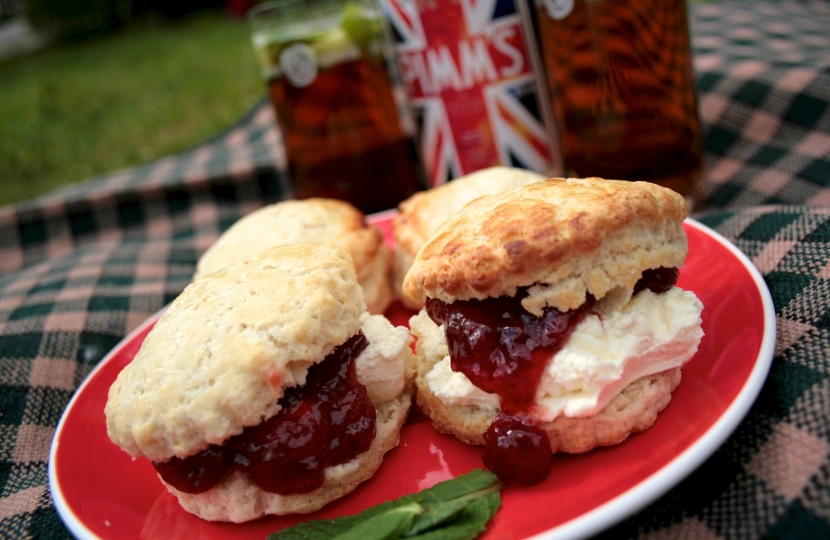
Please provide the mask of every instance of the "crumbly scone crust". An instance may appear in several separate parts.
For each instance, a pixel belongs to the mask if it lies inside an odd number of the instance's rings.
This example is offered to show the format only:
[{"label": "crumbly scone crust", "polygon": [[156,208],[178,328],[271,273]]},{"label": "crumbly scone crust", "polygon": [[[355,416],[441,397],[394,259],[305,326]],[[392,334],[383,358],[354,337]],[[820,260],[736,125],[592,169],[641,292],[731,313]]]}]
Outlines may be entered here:
[{"label": "crumbly scone crust", "polygon": [[265,248],[281,245],[307,243],[336,245],[346,250],[352,257],[359,282],[364,289],[368,310],[373,313],[383,313],[393,299],[390,278],[392,252],[385,244],[381,231],[375,227],[366,225],[363,214],[349,203],[332,199],[312,198],[304,200],[287,200],[261,208],[235,222],[199,259],[194,276],[195,280],[233,263],[252,257]]},{"label": "crumbly scone crust", "polygon": [[263,491],[250,481],[243,473],[235,472],[219,485],[202,494],[187,494],[167,485],[168,490],[178,497],[180,503],[184,509],[207,520],[218,521],[245,522],[268,514],[310,513],[354,490],[359,484],[372,476],[380,466],[385,453],[397,446],[401,429],[406,419],[411,401],[411,389],[394,399],[377,405],[377,432],[370,449],[344,464],[326,469],[324,485],[308,494],[280,495]]},{"label": "crumbly scone crust", "polygon": [[391,282],[391,273],[393,253],[386,244],[382,233],[377,227],[369,226],[346,234],[333,241],[332,244],[340,247],[351,255],[356,271],[358,281],[363,289],[368,311],[373,314],[383,314],[394,298]]},{"label": "crumbly scone crust", "polygon": [[423,301],[417,302],[408,296],[403,291],[403,285],[404,279],[408,271],[415,259],[414,255],[396,245],[394,249],[393,255],[391,277],[392,275],[392,285],[396,296],[403,305],[409,309],[417,311],[423,307]]},{"label": "crumbly scone crust", "polygon": [[[541,422],[538,426],[546,432],[550,441],[552,452],[583,453],[597,447],[614,445],[623,441],[632,434],[644,431],[652,426],[658,415],[670,402],[671,394],[680,382],[681,374],[680,367],[644,377],[633,382],[621,391],[596,415],[579,418],[569,418],[562,415],[550,422]],[[441,358],[436,355],[427,355],[421,346],[421,336],[414,330],[412,332],[419,338],[416,346],[416,373],[417,403],[420,408],[431,420],[434,427],[440,432],[453,435],[468,444],[483,445],[485,433],[496,416],[497,411],[473,405],[447,405],[432,393],[425,378],[427,374]]]},{"label": "crumbly scone crust", "polygon": [[471,201],[481,196],[499,193],[535,182],[542,182],[546,177],[532,171],[517,168],[501,167],[491,167],[467,175],[432,189],[416,193],[399,205],[400,212],[393,221],[393,234],[395,241],[395,262],[393,268],[393,283],[398,297],[407,308],[420,309],[424,303],[414,301],[403,293],[402,286],[405,275],[419,250],[432,236],[444,222]]},{"label": "crumbly scone crust", "polygon": [[210,274],[192,284],[174,301],[145,340],[134,360],[124,368],[110,389],[105,411],[110,439],[136,458],[143,456],[157,462],[192,455],[278,413],[278,401],[286,387],[304,383],[309,365],[323,360],[335,347],[360,331],[360,315],[366,310],[350,256],[338,247],[319,245],[299,245],[270,248],[252,259]]},{"label": "crumbly scone crust", "polygon": [[438,298],[446,302],[514,295],[519,287],[537,284],[523,302],[524,308],[538,316],[546,305],[562,310],[574,309],[584,303],[587,292],[599,299],[615,287],[632,288],[645,269],[681,266],[687,253],[687,239],[681,223],[688,214],[688,205],[679,194],[651,183],[605,180],[597,178],[577,179],[553,178],[495,195],[482,197],[470,203],[443,225],[423,247],[406,277],[403,288],[407,295],[420,302],[426,297]]}]

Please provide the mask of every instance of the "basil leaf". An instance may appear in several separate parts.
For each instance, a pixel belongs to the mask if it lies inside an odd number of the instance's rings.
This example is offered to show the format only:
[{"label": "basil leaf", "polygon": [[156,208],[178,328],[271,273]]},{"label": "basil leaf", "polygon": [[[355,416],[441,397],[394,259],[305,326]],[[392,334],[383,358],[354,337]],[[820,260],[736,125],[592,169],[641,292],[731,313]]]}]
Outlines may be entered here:
[{"label": "basil leaf", "polygon": [[427,540],[471,540],[480,534],[501,505],[498,480],[491,472],[477,469],[467,474],[438,484],[431,488],[371,507],[356,515],[339,517],[334,519],[308,521],[271,534],[267,540],[391,540],[399,538],[415,538]]},{"label": "basil leaf", "polygon": [[398,539],[411,528],[415,516],[423,512],[423,508],[417,502],[410,502],[404,505],[394,508],[359,523],[345,531],[335,536],[332,540],[383,540]]},{"label": "basil leaf", "polygon": [[407,536],[414,536],[424,531],[432,529],[441,524],[452,520],[462,513],[469,504],[469,500],[457,500],[435,505],[427,505],[425,511],[415,519],[407,533]]},{"label": "basil leaf", "polygon": [[442,482],[437,484],[431,488],[422,491],[417,494],[423,496],[423,501],[428,504],[434,504],[461,498],[482,490],[486,490],[498,486],[498,479],[494,474],[486,470],[476,469],[471,472],[451,480]]},{"label": "basil leaf", "polygon": [[420,540],[472,540],[479,536],[486,528],[488,522],[495,514],[501,505],[500,495],[498,490],[483,496],[469,501],[464,511],[455,519],[439,527],[408,538]]}]

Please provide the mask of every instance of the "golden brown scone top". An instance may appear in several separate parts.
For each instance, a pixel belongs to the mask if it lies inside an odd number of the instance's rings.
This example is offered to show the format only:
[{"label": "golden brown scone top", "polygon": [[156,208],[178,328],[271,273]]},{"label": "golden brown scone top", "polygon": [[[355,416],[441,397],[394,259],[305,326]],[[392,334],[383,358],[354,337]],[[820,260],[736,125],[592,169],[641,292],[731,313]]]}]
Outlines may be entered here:
[{"label": "golden brown scone top", "polygon": [[553,178],[495,195],[480,198],[470,203],[443,225],[419,253],[404,282],[404,292],[421,302],[425,296],[448,301],[515,295],[519,287],[535,285],[523,303],[525,308],[538,315],[546,305],[563,310],[573,309],[584,303],[587,292],[599,299],[616,287],[632,288],[645,269],[681,266],[687,253],[687,239],[681,223],[688,214],[688,205],[679,194],[651,183],[605,180],[598,178],[576,179]]},{"label": "golden brown scone top", "polygon": [[445,221],[471,201],[481,196],[498,193],[534,182],[541,182],[545,177],[529,170],[499,166],[480,170],[426,191],[418,192],[400,204],[400,214],[393,220],[393,229],[396,245],[414,257],[423,245]]},{"label": "golden brown scone top", "polygon": [[400,204],[400,212],[393,221],[393,235],[395,239],[392,279],[395,291],[400,301],[409,309],[419,310],[423,305],[405,294],[402,287],[404,278],[421,247],[426,243],[445,221],[471,201],[481,196],[499,193],[531,183],[543,181],[545,177],[532,171],[516,168],[498,166],[477,171],[427,191],[419,192]]},{"label": "golden brown scone top", "polygon": [[284,201],[261,208],[242,218],[232,225],[199,259],[194,280],[236,262],[249,258],[265,248],[280,245],[308,243],[337,245],[347,251],[352,258],[359,281],[364,288],[369,309],[372,313],[382,313],[393,299],[389,279],[391,253],[385,244],[382,233],[379,229],[366,225],[363,214],[349,203],[333,199],[311,198],[312,199]]},{"label": "golden brown scone top", "polygon": [[277,402],[286,387],[304,383],[309,365],[322,361],[333,349],[358,332],[365,303],[349,256],[339,248],[320,245],[299,245],[270,248],[253,259],[224,268],[190,284],[172,304],[147,337],[133,361],[120,374],[110,389],[105,410],[109,437],[131,455],[163,462],[174,456],[186,457],[241,432],[244,427],[258,424],[280,411]]}]

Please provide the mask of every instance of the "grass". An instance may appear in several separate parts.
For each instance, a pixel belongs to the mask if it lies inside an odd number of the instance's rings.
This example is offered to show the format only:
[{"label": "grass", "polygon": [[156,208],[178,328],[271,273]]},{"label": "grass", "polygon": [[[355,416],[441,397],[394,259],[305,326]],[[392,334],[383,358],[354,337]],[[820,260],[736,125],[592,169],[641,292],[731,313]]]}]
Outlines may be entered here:
[{"label": "grass", "polygon": [[246,21],[233,20],[221,13],[205,13],[180,21],[145,21],[115,34],[80,43],[56,46],[0,65],[0,205],[30,199],[70,183],[142,163],[190,148],[226,130],[265,95],[265,85],[258,75]]}]

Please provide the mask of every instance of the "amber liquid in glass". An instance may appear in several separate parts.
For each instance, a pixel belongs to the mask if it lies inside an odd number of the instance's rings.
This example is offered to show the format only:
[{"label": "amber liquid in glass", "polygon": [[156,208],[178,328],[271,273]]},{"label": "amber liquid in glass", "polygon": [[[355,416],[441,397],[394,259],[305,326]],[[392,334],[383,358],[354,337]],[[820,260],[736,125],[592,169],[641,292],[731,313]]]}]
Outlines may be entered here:
[{"label": "amber liquid in glass", "polygon": [[414,141],[403,132],[387,66],[381,59],[366,58],[344,62],[321,70],[311,84],[303,88],[294,87],[284,76],[269,81],[269,93],[285,143],[289,174],[297,198],[326,197],[347,200],[367,214],[392,208],[421,188]]},{"label": "amber liquid in glass", "polygon": [[574,0],[573,10],[559,21],[551,17],[541,2],[538,9],[539,36],[555,115],[559,124],[566,169],[577,177],[596,176],[611,179],[650,181],[665,186],[693,199],[698,193],[703,176],[702,143],[697,109],[685,2],[681,0]]}]

